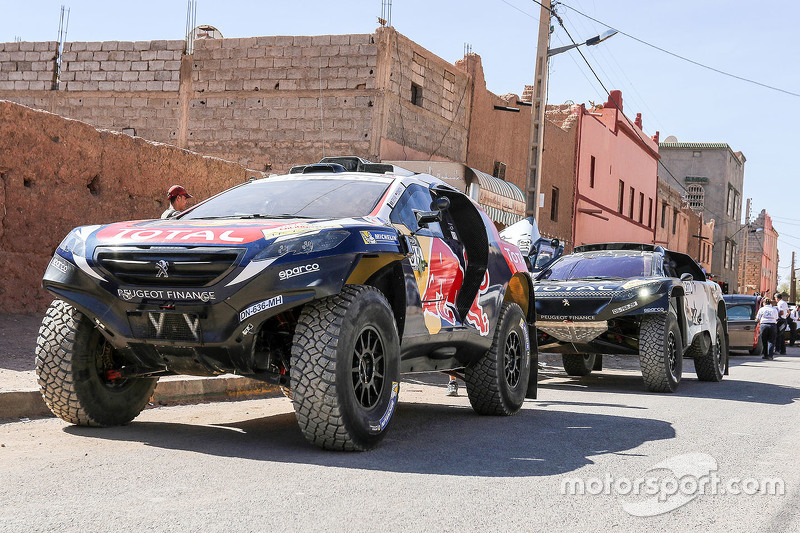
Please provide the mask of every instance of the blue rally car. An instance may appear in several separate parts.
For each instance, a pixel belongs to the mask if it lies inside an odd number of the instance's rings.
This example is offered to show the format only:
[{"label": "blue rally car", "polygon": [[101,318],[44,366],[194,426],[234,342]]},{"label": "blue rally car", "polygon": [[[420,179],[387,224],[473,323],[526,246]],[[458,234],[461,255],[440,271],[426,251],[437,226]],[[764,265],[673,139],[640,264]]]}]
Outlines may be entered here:
[{"label": "blue rally car", "polygon": [[223,192],[168,220],[146,220],[76,228],[61,242],[45,274],[42,285],[56,296],[44,319],[37,342],[37,372],[41,391],[51,411],[66,421],[79,425],[108,426],[129,423],[147,404],[159,376],[177,374],[208,376],[232,373],[279,384],[292,399],[301,430],[310,442],[327,449],[362,450],[372,447],[385,435],[398,399],[400,373],[438,370],[464,377],[471,406],[480,414],[509,415],[519,411],[526,396],[535,398],[537,366],[532,282],[518,248],[501,240],[491,220],[470,198],[434,177],[353,158],[336,158],[337,162],[296,167],[287,175],[253,180]]}]

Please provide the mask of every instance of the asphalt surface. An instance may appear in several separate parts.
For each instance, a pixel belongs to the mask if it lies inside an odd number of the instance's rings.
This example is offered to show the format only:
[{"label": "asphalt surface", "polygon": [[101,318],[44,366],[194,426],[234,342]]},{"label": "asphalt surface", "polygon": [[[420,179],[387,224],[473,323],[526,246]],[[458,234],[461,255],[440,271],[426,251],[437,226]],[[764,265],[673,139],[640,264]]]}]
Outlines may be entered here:
[{"label": "asphalt surface", "polygon": [[[795,458],[800,435],[800,348],[790,348],[788,355],[769,362],[750,356],[734,357],[731,374],[720,383],[698,382],[690,361],[685,361],[684,378],[677,395],[644,393],[639,372],[614,368],[583,379],[569,379],[556,366],[545,369],[538,400],[527,401],[519,415],[507,418],[475,416],[464,393],[456,399],[444,396],[446,376],[415,375],[403,383],[398,407],[388,435],[377,449],[363,453],[324,452],[307,445],[297,428],[290,401],[280,398],[148,409],[128,426],[108,429],[79,428],[50,417],[0,424],[0,531],[188,531],[263,531],[275,529],[294,531],[601,531],[799,531],[800,463]],[[713,474],[724,491],[738,480],[760,490],[771,478],[783,483],[784,495],[699,493],[698,487]],[[633,495],[631,487],[653,481],[656,493]]]}]

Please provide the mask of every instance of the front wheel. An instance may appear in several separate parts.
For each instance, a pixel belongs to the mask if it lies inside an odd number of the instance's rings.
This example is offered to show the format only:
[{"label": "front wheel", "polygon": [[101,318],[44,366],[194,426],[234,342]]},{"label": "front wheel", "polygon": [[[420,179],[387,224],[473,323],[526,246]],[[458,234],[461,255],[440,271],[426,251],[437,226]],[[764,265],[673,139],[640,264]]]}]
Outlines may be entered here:
[{"label": "front wheel", "polygon": [[715,332],[716,338],[714,344],[708,348],[708,352],[695,356],[695,366],[698,379],[702,381],[709,381],[718,382],[722,380],[724,374],[728,356],[728,352],[725,334],[721,319],[717,316],[717,323]]},{"label": "front wheel", "polygon": [[465,368],[465,379],[469,400],[474,410],[481,415],[512,415],[519,411],[525,399],[531,372],[530,343],[527,324],[521,308],[516,303],[504,303],[501,309],[491,348],[477,361]]},{"label": "front wheel", "polygon": [[646,388],[653,392],[675,392],[681,379],[683,355],[681,333],[675,317],[671,312],[658,315],[644,315],[640,326],[639,345],[640,364]]},{"label": "front wheel", "polygon": [[147,404],[156,386],[157,378],[109,379],[111,372],[121,367],[114,350],[88,318],[64,301],[54,299],[47,311],[39,331],[36,349],[36,372],[41,393],[47,405],[55,415],[70,423],[85,426],[114,426],[126,424],[135,418]]},{"label": "front wheel", "polygon": [[590,374],[595,366],[596,354],[562,354],[562,360],[565,371],[569,376],[586,376]]},{"label": "front wheel", "polygon": [[392,417],[399,394],[399,341],[393,313],[385,297],[375,288],[350,284],[340,294],[313,302],[305,306],[299,317],[291,353],[291,394],[299,426],[308,441],[324,449],[362,451],[374,447],[385,435]]}]

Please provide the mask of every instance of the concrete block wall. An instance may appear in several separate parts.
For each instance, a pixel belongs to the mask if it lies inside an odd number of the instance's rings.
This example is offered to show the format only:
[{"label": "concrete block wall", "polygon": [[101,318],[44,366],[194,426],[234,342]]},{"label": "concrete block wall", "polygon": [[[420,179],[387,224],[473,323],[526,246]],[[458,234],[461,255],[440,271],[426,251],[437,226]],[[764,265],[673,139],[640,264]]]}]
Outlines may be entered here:
[{"label": "concrete block wall", "polygon": [[0,43],[0,91],[25,91],[50,90],[54,81],[58,43],[53,41],[47,42],[18,42]]},{"label": "concrete block wall", "polygon": [[180,84],[180,68],[184,47],[184,40],[158,40],[154,41],[120,42],[67,42],[64,47],[60,80],[65,91],[115,91],[119,92],[138,91],[178,91]]},{"label": "concrete block wall", "polygon": [[[396,96],[389,99],[388,120],[385,136],[397,143],[432,156],[434,160],[443,158],[455,161],[465,161],[468,130],[468,110],[470,99],[468,91],[471,80],[467,73],[391,29],[380,29],[378,35],[384,37],[380,44],[391,48],[391,75],[387,93]],[[422,106],[412,103],[412,83],[422,89]]]},{"label": "concrete block wall", "polygon": [[377,47],[371,34],[357,35],[279,36],[196,41],[192,64],[192,98],[189,111],[188,147],[255,167],[270,166],[273,171],[284,171],[298,163],[315,162],[325,154],[353,154],[378,157],[370,152],[377,57]]}]

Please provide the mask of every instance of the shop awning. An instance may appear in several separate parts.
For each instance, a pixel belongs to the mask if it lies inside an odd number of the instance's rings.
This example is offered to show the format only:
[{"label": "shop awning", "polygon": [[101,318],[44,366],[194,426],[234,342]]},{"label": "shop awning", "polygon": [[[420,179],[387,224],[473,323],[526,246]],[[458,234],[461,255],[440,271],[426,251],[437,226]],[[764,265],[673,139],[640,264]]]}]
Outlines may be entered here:
[{"label": "shop awning", "polygon": [[525,214],[525,197],[523,191],[514,184],[474,169],[470,169],[474,176],[473,185],[476,181],[480,189],[478,202],[493,221],[508,226],[521,220]]}]

